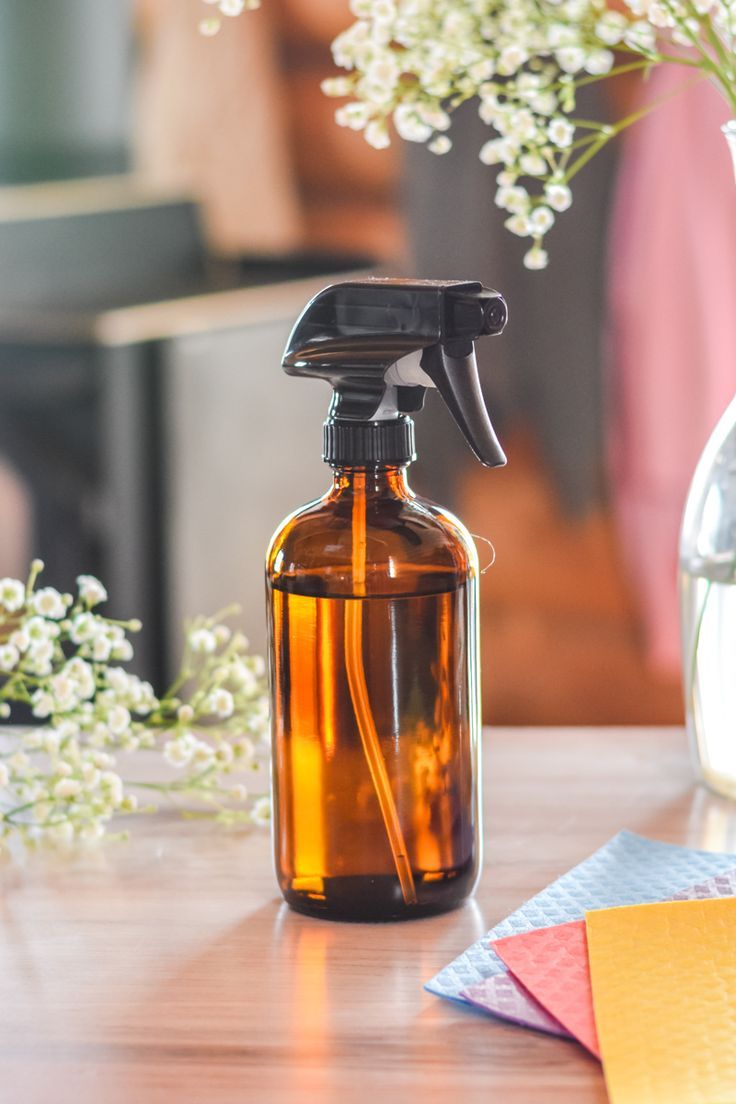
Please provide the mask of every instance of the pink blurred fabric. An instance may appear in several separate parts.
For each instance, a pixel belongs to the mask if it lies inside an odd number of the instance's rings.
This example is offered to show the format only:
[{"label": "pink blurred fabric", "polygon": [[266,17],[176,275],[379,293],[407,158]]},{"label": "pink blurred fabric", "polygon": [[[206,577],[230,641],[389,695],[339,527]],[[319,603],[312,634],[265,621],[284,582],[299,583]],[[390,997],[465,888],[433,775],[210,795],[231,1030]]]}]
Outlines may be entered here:
[{"label": "pink blurred fabric", "polygon": [[[626,132],[615,196],[610,245],[609,318],[610,379],[609,386],[610,461],[613,499],[622,545],[641,604],[649,661],[663,672],[679,668],[679,632],[676,583],[679,530],[683,506],[694,467],[711,430],[736,390],[736,186],[730,153],[720,127],[730,116],[726,103],[709,83],[700,83],[668,101]],[[688,71],[674,65],[656,69],[644,92],[648,101],[658,99],[688,81]]]}]

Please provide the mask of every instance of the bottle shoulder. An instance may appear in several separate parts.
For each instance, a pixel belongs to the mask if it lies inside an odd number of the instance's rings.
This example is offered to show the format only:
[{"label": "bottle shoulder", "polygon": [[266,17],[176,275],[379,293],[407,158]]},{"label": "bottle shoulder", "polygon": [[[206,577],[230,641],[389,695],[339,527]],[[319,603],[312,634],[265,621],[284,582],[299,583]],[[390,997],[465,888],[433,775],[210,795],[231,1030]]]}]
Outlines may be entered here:
[{"label": "bottle shoulder", "polygon": [[327,495],[300,508],[286,518],[272,538],[267,557],[267,580],[275,588],[308,594],[353,595],[356,590],[356,568],[365,574],[364,586],[366,595],[429,593],[453,589],[477,575],[477,555],[472,538],[460,521],[437,504],[415,497],[366,497],[365,502],[364,530],[360,509],[355,517],[355,500],[349,497],[335,499]]}]

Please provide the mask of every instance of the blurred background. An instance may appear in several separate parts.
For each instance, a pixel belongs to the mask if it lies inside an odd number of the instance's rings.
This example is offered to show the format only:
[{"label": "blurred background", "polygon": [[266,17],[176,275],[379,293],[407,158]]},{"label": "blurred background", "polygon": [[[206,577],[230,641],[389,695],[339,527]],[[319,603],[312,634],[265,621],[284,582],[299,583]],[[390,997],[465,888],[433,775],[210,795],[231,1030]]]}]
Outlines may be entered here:
[{"label": "blurred background", "polygon": [[[596,159],[576,182],[575,205],[549,237],[550,269],[530,274],[520,264],[525,244],[504,231],[492,173],[476,156],[489,133],[468,104],[453,123],[454,150],[443,158],[401,142],[380,153],[332,120],[336,104],[322,95],[319,81],[333,71],[328,44],[351,20],[346,0],[269,0],[210,39],[199,34],[202,0],[36,0],[0,7],[0,576],[23,575],[32,554],[46,560],[46,582],[69,590],[80,571],[101,576],[118,615],[141,615],[146,627],[138,648],[138,666],[160,680],[174,667],[183,617],[242,602],[244,626],[257,651],[265,647],[262,566],[269,535],[287,512],[326,489],[330,477],[319,457],[328,390],[284,378],[278,363],[290,325],[310,295],[328,281],[360,270],[482,280],[504,292],[511,306],[507,333],[482,351],[483,386],[510,460],[503,472],[479,468],[441,408],[430,401],[417,427],[421,458],[412,471],[414,489],[449,506],[496,549],[496,563],[482,579],[482,622],[485,720],[507,723],[679,722],[681,714],[675,598],[676,527],[690,471],[709,429],[733,389],[733,378],[700,400],[698,352],[689,348],[690,377],[685,379],[657,343],[632,367],[625,354],[631,308],[646,315],[649,281],[638,251],[624,248],[633,217],[648,228],[655,211],[665,240],[681,242],[685,199],[675,200],[666,156],[619,144]],[[597,118],[633,109],[643,89],[620,81],[604,95],[592,89],[579,113]],[[691,103],[663,128],[670,150],[692,143],[702,105]],[[685,284],[652,308],[663,331],[670,333],[691,290]],[[717,205],[732,186],[724,148],[705,184]],[[672,422],[676,441],[652,452],[661,420]],[[670,378],[665,402],[647,392],[658,372]],[[685,279],[693,266],[675,251],[666,262]]]}]

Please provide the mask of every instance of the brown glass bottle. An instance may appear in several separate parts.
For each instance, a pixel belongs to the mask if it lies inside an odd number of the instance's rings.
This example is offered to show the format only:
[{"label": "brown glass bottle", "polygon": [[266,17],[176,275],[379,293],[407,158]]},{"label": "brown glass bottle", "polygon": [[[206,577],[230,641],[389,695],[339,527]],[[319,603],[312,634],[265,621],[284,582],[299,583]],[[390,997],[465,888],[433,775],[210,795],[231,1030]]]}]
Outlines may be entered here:
[{"label": "brown glass bottle", "polygon": [[386,920],[425,915],[455,907],[474,890],[480,866],[479,715],[476,596],[478,559],[471,538],[455,518],[413,495],[405,482],[405,466],[336,467],[331,491],[288,518],[272,539],[267,562],[273,730],[273,775],[276,872],[283,895],[293,908],[319,916],[359,920]]}]

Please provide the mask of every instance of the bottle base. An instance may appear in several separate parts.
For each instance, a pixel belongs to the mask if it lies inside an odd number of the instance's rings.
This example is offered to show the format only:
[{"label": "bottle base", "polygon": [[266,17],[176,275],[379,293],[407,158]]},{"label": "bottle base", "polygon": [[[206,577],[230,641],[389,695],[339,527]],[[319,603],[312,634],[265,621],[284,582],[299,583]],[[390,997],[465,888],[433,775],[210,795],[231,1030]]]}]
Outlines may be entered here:
[{"label": "bottle base", "polygon": [[416,904],[407,904],[404,900],[398,878],[390,875],[369,875],[337,877],[320,879],[320,891],[307,892],[287,887],[282,890],[284,898],[291,908],[300,913],[325,919],[352,922],[386,922],[401,921],[441,914],[460,906],[472,892],[476,881],[474,864],[464,867],[435,880],[416,880],[417,900]]}]

